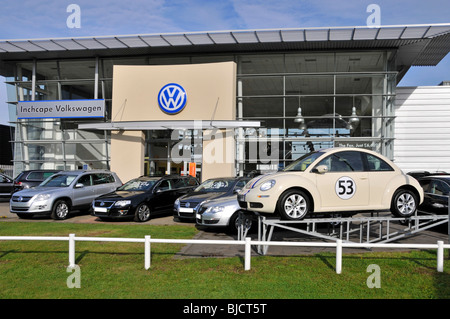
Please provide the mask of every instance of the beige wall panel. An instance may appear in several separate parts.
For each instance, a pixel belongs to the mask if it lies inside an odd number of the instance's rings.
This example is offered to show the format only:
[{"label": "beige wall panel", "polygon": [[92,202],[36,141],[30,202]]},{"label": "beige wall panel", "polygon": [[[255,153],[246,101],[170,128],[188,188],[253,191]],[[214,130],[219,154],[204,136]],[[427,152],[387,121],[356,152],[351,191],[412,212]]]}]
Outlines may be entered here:
[{"label": "beige wall panel", "polygon": [[[218,63],[183,65],[153,66],[126,66],[120,65],[114,66],[113,81],[112,110],[112,121],[155,121],[162,120],[166,121],[189,120],[236,120],[236,63],[232,62]],[[111,167],[124,182],[144,174],[144,135],[141,131],[135,132],[127,131],[122,133],[112,132],[111,141]],[[227,137],[224,133],[223,141],[219,142],[221,146],[224,160],[211,161],[205,158],[208,154],[203,155],[202,179],[221,176],[235,176],[234,164],[235,148],[233,134]],[[175,115],[167,114],[161,110],[158,104],[158,94],[162,87],[170,83],[176,83],[180,85],[186,90],[187,98],[187,103],[184,109]],[[210,143],[214,141],[205,141],[204,148]]]},{"label": "beige wall panel", "polygon": [[[114,66],[112,106],[112,121],[178,120],[211,120],[216,104],[218,104],[214,120],[235,120],[236,104],[235,98],[236,94],[236,64],[232,62],[219,63],[183,65],[159,66],[128,66],[118,65]],[[169,83],[177,83],[185,89],[187,94],[187,103],[185,108],[180,112],[174,115],[164,113],[158,106],[158,94],[161,88]]]},{"label": "beige wall panel", "polygon": [[144,174],[144,147],[145,137],[142,131],[126,131],[122,132],[111,132],[111,171],[116,172],[123,183],[140,176]]},{"label": "beige wall panel", "polygon": [[231,177],[235,176],[235,149],[234,130],[208,130],[203,132],[203,146],[202,169],[202,182],[210,178],[223,177]]}]

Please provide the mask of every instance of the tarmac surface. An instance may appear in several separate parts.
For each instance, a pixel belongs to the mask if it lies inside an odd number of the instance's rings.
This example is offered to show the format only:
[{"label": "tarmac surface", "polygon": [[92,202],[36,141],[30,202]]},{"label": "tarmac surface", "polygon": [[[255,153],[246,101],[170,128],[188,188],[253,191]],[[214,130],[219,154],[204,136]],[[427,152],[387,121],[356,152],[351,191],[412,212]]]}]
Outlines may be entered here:
[{"label": "tarmac surface", "polygon": [[[199,244],[188,244],[183,247],[176,256],[176,258],[229,257],[244,257],[244,246],[239,245]],[[34,217],[31,219],[21,219],[15,214],[9,212],[9,201],[4,199],[0,199],[0,222],[44,222],[67,223],[89,223],[93,224],[97,223],[122,224],[137,224],[133,221],[120,221],[106,222],[99,219],[86,213],[75,213],[64,220],[54,220],[49,217]],[[174,225],[182,225],[190,227],[196,227],[199,231],[193,239],[224,240],[235,241],[238,235],[232,234],[223,229],[217,228],[204,228],[201,226],[196,226],[195,223],[174,221],[173,216],[164,216],[151,219],[144,224],[161,226]],[[449,243],[448,226],[446,223],[417,233],[392,242],[397,243],[436,244],[438,241],[442,241],[446,244]],[[309,247],[293,247],[279,246],[271,245],[268,249],[265,255],[274,256],[288,256],[295,255],[314,254],[326,251],[329,252],[335,252],[335,248]],[[330,240],[316,237],[302,233],[286,230],[276,227],[273,232],[272,241],[309,242],[330,242]],[[370,250],[366,248],[359,249],[349,248],[344,248],[342,253],[363,253],[372,251],[391,250],[399,251],[399,249],[385,249],[375,248]],[[248,233],[246,237],[251,237],[253,241],[259,238],[256,230]],[[402,230],[406,226],[391,223],[391,231],[395,229]],[[257,246],[252,246],[252,255],[261,255],[257,250]]]}]

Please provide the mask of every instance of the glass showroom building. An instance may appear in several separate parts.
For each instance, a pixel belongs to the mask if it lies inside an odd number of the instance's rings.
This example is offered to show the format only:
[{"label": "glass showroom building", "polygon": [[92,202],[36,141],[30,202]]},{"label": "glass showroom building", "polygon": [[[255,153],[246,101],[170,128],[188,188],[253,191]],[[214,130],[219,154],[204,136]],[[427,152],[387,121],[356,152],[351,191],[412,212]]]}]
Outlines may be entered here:
[{"label": "glass showroom building", "polygon": [[[127,178],[137,174],[184,173],[194,162],[197,173],[206,173],[206,166],[216,165],[205,161],[205,130],[221,129],[232,141],[232,162],[226,170],[214,174],[212,169],[203,178],[216,175],[241,175],[256,171],[265,172],[277,170],[309,151],[328,147],[347,146],[369,148],[395,160],[395,127],[398,116],[395,110],[396,86],[411,66],[430,66],[438,64],[450,50],[450,24],[370,28],[364,27],[233,31],[194,33],[0,41],[0,74],[6,77],[11,123],[16,126],[14,145],[14,173],[29,169],[76,169],[89,167],[119,170]],[[134,102],[134,95],[144,94],[148,90],[160,91],[163,82],[142,86],[147,79],[165,77],[156,72],[190,76],[185,82],[187,87],[196,81],[214,86],[230,86],[223,96],[218,93],[202,104],[202,95],[213,90],[201,84],[195,93],[187,92],[186,110],[193,104],[201,105],[205,118],[192,115],[183,117],[183,113],[158,115],[156,110],[140,117],[139,109],[159,102],[151,97]],[[100,102],[101,114],[93,116],[85,106],[81,115],[45,114],[45,104],[36,103],[29,113],[22,113],[26,101],[58,101],[72,109],[76,100],[95,100]],[[139,132],[131,137],[137,138],[139,147],[127,149],[123,132]],[[173,69],[177,66],[224,66],[225,77],[220,69]],[[190,149],[180,161],[174,161],[172,149],[179,147]],[[123,152],[130,158],[139,157],[137,163],[123,161],[112,164]],[[135,93],[117,93],[132,85]],[[121,117],[132,108],[137,115]],[[169,76],[165,82],[182,83],[183,79],[171,80]],[[226,116],[220,115],[221,108],[230,109]],[[203,126],[194,125],[200,119]],[[144,69],[149,73],[139,74]]]}]

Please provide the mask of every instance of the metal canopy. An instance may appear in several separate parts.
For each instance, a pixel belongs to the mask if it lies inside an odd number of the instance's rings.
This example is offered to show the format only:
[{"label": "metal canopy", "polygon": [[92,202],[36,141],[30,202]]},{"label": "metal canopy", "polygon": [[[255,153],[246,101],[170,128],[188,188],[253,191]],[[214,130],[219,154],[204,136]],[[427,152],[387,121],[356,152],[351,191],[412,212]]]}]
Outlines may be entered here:
[{"label": "metal canopy", "polygon": [[205,52],[231,52],[254,51],[285,50],[363,49],[380,48],[398,48],[412,44],[422,42],[421,50],[417,50],[411,65],[436,65],[450,50],[450,24],[432,24],[424,25],[384,26],[377,28],[364,26],[358,27],[347,27],[251,30],[157,34],[130,35],[66,38],[13,40],[0,40],[0,62],[8,60],[51,58],[67,58],[122,55]]},{"label": "metal canopy", "polygon": [[166,130],[168,129],[173,130],[196,129],[218,129],[237,128],[260,127],[261,125],[260,121],[250,121],[228,120],[216,120],[212,121],[204,120],[181,120],[177,121],[134,121],[112,122],[106,122],[82,124],[77,125],[79,129],[104,130],[118,131],[125,130],[123,131],[160,130]]}]

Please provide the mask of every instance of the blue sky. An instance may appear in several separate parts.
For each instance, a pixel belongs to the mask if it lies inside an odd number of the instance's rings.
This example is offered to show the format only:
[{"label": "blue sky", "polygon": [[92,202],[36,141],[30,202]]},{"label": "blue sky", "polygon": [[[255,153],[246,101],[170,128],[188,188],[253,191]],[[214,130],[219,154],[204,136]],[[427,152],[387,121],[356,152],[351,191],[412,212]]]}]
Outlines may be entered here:
[{"label": "blue sky", "polygon": [[[133,0],[88,0],[18,0],[12,1],[0,0],[0,39],[28,39],[58,37],[68,37],[137,34],[255,29],[354,26],[365,26],[369,14],[366,10],[369,4],[377,4],[381,10],[381,25],[427,24],[450,23],[450,2],[446,0],[430,0],[426,1],[414,0],[317,0],[313,1],[297,0]],[[450,54],[436,67],[413,67],[399,85],[401,86],[436,85],[445,80],[450,80]],[[68,28],[66,22],[71,13],[66,10],[70,4],[77,4],[81,10],[81,28]],[[0,124],[6,124],[8,120],[4,79],[0,77]]]}]

